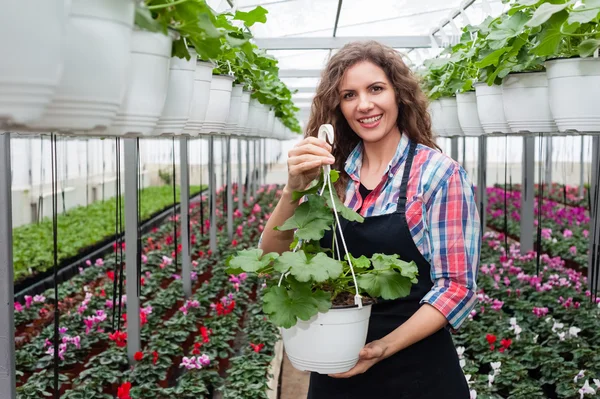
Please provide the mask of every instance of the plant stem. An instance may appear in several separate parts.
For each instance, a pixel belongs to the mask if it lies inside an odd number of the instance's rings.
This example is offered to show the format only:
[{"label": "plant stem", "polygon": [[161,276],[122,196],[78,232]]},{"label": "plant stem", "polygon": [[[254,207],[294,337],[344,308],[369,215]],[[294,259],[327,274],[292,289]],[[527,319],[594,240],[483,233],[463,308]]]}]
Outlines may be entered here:
[{"label": "plant stem", "polygon": [[187,2],[188,0],[179,0],[172,2],[172,3],[160,4],[149,6],[146,7],[150,10],[154,10],[166,8]]},{"label": "plant stem", "polygon": [[579,37],[587,37],[592,35],[597,34],[597,32],[579,33],[581,34],[573,33],[568,33],[563,31],[562,27],[561,25],[560,32],[560,33],[566,36]]}]

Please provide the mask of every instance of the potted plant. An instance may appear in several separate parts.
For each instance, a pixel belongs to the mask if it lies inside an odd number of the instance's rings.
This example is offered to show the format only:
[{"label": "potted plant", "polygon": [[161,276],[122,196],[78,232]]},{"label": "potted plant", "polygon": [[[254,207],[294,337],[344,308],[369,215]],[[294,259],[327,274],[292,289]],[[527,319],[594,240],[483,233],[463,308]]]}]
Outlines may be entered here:
[{"label": "potted plant", "polygon": [[343,244],[346,255],[343,260],[328,256],[326,252],[336,253],[335,248],[320,248],[319,241],[327,230],[333,230],[335,235],[339,220],[338,213],[348,220],[363,222],[362,217],[344,206],[332,189],[332,183],[336,181],[339,175],[336,171],[324,171],[318,181],[305,191],[293,193],[295,200],[306,196],[306,201],[299,205],[293,216],[276,229],[283,230],[295,230],[295,240],[291,246],[292,250],[279,255],[275,253],[264,254],[261,249],[251,249],[239,251],[228,259],[228,273],[254,273],[265,277],[267,286],[263,292],[263,310],[274,324],[280,327],[287,355],[297,369],[329,374],[347,371],[357,363],[359,352],[365,343],[372,303],[379,299],[397,299],[409,294],[412,284],[417,281],[417,268],[414,262],[404,262],[395,255],[376,254],[370,259],[363,256],[357,259],[351,256]]}]

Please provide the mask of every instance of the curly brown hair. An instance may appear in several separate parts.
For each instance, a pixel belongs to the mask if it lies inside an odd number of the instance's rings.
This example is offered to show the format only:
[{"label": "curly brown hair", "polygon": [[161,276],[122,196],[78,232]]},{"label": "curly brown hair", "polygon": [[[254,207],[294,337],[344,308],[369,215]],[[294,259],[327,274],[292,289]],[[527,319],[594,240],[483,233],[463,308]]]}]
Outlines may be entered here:
[{"label": "curly brown hair", "polygon": [[398,104],[398,116],[397,123],[399,130],[408,136],[410,140],[439,150],[435,142],[431,129],[431,122],[428,110],[428,101],[419,84],[419,80],[405,64],[400,53],[391,48],[376,41],[363,41],[348,43],[332,56],[323,72],[313,100],[309,120],[303,137],[313,136],[317,138],[319,126],[329,123],[333,125],[336,133],[336,137],[332,153],[335,158],[334,168],[340,172],[340,177],[335,186],[338,195],[343,199],[349,178],[344,169],[346,159],[361,139],[350,127],[340,109],[340,101],[339,86],[347,69],[359,62],[368,61],[382,68],[393,86]]}]

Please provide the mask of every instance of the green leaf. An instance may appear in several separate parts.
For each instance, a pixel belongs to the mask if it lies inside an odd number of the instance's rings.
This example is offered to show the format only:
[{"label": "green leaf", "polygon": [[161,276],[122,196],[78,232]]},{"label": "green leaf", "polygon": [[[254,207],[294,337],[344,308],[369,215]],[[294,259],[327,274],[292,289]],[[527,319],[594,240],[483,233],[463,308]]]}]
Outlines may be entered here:
[{"label": "green leaf", "polygon": [[409,278],[403,276],[398,272],[391,270],[383,270],[385,271],[373,272],[357,276],[357,280],[359,287],[367,292],[371,297],[376,298],[380,297],[388,300],[400,298],[409,295],[412,284]]},{"label": "green leaf", "polygon": [[600,12],[600,0],[587,0],[583,2],[583,6],[575,9],[570,12],[567,21],[569,24],[578,23],[583,24],[588,23],[592,21],[597,18]]},{"label": "green leaf", "polygon": [[146,8],[146,6],[142,4],[137,4],[135,10],[135,25],[139,27],[144,30],[152,32],[166,32],[167,27],[162,25],[158,21],[153,18],[151,11]]},{"label": "green leaf", "polygon": [[578,49],[579,55],[582,57],[587,57],[592,55],[600,46],[600,40],[598,39],[586,39],[579,44]]},{"label": "green leaf", "polygon": [[354,258],[351,254],[349,254],[344,257],[347,261],[349,257],[352,262],[352,264],[355,269],[369,269],[371,265],[371,262],[367,257],[363,255],[358,258]]},{"label": "green leaf", "polygon": [[511,48],[508,47],[504,47],[494,51],[486,56],[480,61],[476,63],[476,67],[481,69],[492,65],[497,65],[501,56],[505,53]]},{"label": "green leaf", "polygon": [[315,291],[317,292],[312,293],[312,298],[314,299],[319,312],[324,313],[326,313],[331,307],[332,306],[331,301],[331,293],[320,290]]},{"label": "green leaf", "polygon": [[326,207],[325,200],[321,197],[313,196],[309,196],[307,201],[298,206],[293,216],[285,222],[282,226],[276,227],[276,230],[284,231],[296,229],[296,234],[300,239],[307,240],[320,240],[324,235],[325,230],[330,230],[333,223],[333,215],[329,208]]},{"label": "green leaf", "polygon": [[551,56],[557,53],[559,45],[564,36],[561,30],[562,24],[566,21],[568,14],[567,12],[563,10],[553,15],[544,26],[539,35],[539,42],[532,50],[533,54],[543,57],[546,56]]},{"label": "green leaf", "polygon": [[233,19],[243,21],[245,25],[249,27],[253,26],[256,22],[262,23],[266,23],[267,20],[266,15],[269,12],[264,8],[259,6],[249,12],[237,11]]},{"label": "green leaf", "polygon": [[492,26],[490,34],[487,36],[487,40],[496,41],[505,39],[516,36],[521,33],[521,32],[528,20],[528,16],[524,12],[519,11],[513,15],[508,18],[503,20],[498,24]]},{"label": "green leaf", "polygon": [[338,171],[333,169],[331,169],[330,172],[330,179],[332,184],[336,182],[339,178],[340,175]]},{"label": "green leaf", "polygon": [[227,262],[228,269],[227,270],[228,273],[238,274],[242,271],[247,272],[258,272],[262,269],[268,267],[272,260],[276,259],[280,256],[276,253],[270,253],[263,256],[263,249],[248,249],[246,250],[238,251],[236,255],[229,258]]},{"label": "green leaf", "polygon": [[[349,221],[354,221],[362,223],[365,220],[362,216],[353,210],[345,206],[341,201],[335,191],[333,194],[333,200],[335,204],[335,208],[340,215],[344,218]],[[327,186],[323,194],[330,209],[333,210],[334,208],[331,198],[330,192]]]},{"label": "green leaf", "polygon": [[319,181],[315,180],[314,180],[305,191],[294,191],[292,194],[292,201],[296,201],[307,195],[313,194],[317,194],[322,184],[322,181],[320,186]]},{"label": "green leaf", "polygon": [[401,260],[397,254],[392,255],[378,254],[374,254],[371,259],[375,270],[395,270],[399,271],[402,276],[409,278],[411,282],[416,284],[418,282],[417,278],[418,274],[418,267],[414,261],[408,262]]},{"label": "green leaf", "polygon": [[530,27],[536,27],[541,25],[547,21],[555,14],[563,10],[570,5],[569,3],[561,4],[556,4],[544,3],[538,8],[537,8],[532,17],[527,23],[526,25]]},{"label": "green leaf", "polygon": [[284,252],[277,260],[275,264],[275,270],[283,273],[288,271],[300,282],[309,282],[307,281],[321,282],[339,277],[342,273],[343,268],[340,262],[329,257],[322,252],[311,258],[307,257],[306,253],[302,250],[295,252]]},{"label": "green leaf", "polygon": [[263,310],[278,327],[290,328],[296,324],[298,318],[302,320],[307,320],[318,313],[318,307],[315,303],[316,300],[309,295],[299,293],[295,293],[291,290],[289,291],[283,286],[276,286],[265,289],[265,293],[263,297]]}]

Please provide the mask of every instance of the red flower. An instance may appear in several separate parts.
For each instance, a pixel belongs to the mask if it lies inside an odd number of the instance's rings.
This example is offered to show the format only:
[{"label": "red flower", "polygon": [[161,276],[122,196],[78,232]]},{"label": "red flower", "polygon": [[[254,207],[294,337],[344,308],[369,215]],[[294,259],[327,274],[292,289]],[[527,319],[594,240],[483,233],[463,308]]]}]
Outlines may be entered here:
[{"label": "red flower", "polygon": [[139,362],[140,361],[143,359],[143,353],[140,351],[139,351],[134,354],[134,359]]},{"label": "red flower", "polygon": [[491,345],[495,343],[497,339],[497,337],[495,335],[491,334],[487,334],[486,337],[487,342]]},{"label": "red flower", "polygon": [[209,335],[209,331],[205,326],[201,326],[203,327],[200,327],[200,332],[203,338],[203,343],[208,343],[210,342]]},{"label": "red flower", "polygon": [[258,353],[259,352],[263,349],[265,345],[262,343],[258,344],[250,343],[250,345],[254,351],[254,352]]},{"label": "red flower", "polygon": [[192,352],[192,354],[196,355],[200,355],[201,353],[200,348],[202,345],[203,344],[199,342],[195,342],[197,343],[194,343],[194,348]]},{"label": "red flower", "polygon": [[145,285],[145,280],[143,276],[140,278],[140,282],[141,286]]},{"label": "red flower", "polygon": [[205,255],[204,251],[200,250],[198,253],[199,258],[200,257],[204,257]]},{"label": "red flower", "polygon": [[106,294],[104,289],[101,289],[101,291],[99,295],[102,297],[106,297]]},{"label": "red flower", "polygon": [[115,344],[119,347],[125,347],[127,344],[127,333],[125,332],[117,331],[109,335],[109,339],[115,342]]},{"label": "red flower", "polygon": [[158,360],[158,353],[157,351],[153,351],[152,353],[153,357],[153,361],[152,359],[153,365],[157,365],[156,364]]},{"label": "red flower", "polygon": [[207,252],[207,253],[209,256],[212,255],[212,250],[209,249]]},{"label": "red flower", "polygon": [[233,239],[231,243],[231,245],[235,247],[236,246],[238,245],[238,241],[235,239]]},{"label": "red flower", "polygon": [[504,352],[504,350],[509,349],[510,345],[512,344],[512,340],[510,339],[502,339],[501,342],[502,347],[500,348],[499,349],[500,352]]},{"label": "red flower", "polygon": [[130,382],[126,382],[119,386],[117,394],[118,399],[131,399],[130,392],[131,387],[131,383]]},{"label": "red flower", "polygon": [[147,322],[147,314],[140,311],[140,325],[142,326],[146,324]]},{"label": "red flower", "polygon": [[114,281],[115,275],[114,271],[109,270],[108,272],[107,270],[107,277],[112,281]]}]

